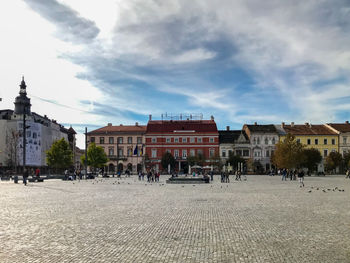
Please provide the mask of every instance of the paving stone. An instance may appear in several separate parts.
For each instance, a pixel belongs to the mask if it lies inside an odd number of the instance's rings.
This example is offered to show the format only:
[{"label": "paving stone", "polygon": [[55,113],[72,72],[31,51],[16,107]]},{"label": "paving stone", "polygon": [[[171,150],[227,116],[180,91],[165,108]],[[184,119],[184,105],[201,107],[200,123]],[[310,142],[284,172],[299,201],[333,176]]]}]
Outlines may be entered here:
[{"label": "paving stone", "polygon": [[[48,180],[43,183],[30,183],[27,187],[9,182],[0,182],[0,262],[49,262],[211,262],[350,262],[350,181],[341,176],[325,177],[305,177],[306,188],[300,188],[297,181],[281,181],[281,177],[259,176],[248,176],[248,181],[233,181],[228,184],[221,184],[217,176],[212,184],[189,185],[165,184],[166,176],[161,176],[161,182],[149,184],[134,177],[121,179],[111,178],[74,182],[54,180]],[[346,191],[327,191],[336,187]]]}]

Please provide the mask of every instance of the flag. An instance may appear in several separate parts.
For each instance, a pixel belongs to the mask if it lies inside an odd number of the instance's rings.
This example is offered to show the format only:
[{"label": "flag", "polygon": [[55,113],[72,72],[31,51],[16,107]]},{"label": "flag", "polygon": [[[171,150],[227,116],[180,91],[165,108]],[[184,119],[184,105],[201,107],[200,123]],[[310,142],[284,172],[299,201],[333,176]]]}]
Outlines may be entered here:
[{"label": "flag", "polygon": [[138,148],[136,144],[133,154],[136,155],[138,154]]}]

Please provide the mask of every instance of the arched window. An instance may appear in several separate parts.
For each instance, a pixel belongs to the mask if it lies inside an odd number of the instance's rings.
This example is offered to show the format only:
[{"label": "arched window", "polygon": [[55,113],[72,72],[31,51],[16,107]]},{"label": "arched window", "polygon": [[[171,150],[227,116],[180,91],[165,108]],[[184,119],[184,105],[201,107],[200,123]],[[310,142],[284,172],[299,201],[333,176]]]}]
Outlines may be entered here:
[{"label": "arched window", "polygon": [[272,144],[273,144],[277,143],[275,142],[275,138],[272,139]]},{"label": "arched window", "polygon": [[258,136],[257,140],[257,144],[260,144],[260,138]]}]

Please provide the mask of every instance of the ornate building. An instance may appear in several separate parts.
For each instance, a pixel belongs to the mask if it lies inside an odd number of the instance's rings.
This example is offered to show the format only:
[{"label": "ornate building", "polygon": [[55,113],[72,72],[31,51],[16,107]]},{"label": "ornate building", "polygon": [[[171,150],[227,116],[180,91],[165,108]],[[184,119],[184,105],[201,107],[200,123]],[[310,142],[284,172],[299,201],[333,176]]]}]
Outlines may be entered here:
[{"label": "ornate building", "polygon": [[[34,112],[31,112],[31,107],[30,98],[27,97],[26,84],[23,77],[22,79],[19,94],[15,99],[15,107],[14,111],[9,109],[4,110],[0,110],[0,134],[3,134],[0,138],[0,166],[6,169],[12,169],[17,168],[23,165],[23,148],[25,149],[25,164],[29,167],[38,167],[45,168],[46,164],[46,151],[49,150],[53,142],[64,137],[71,145],[73,152],[75,151],[75,132],[72,128],[68,129],[65,128],[54,120],[50,120],[46,115],[42,116]],[[23,147],[23,125],[25,119],[26,126],[26,142],[25,147]]]},{"label": "ornate building", "polygon": [[112,123],[108,123],[108,125],[104,127],[92,131],[87,134],[88,143],[94,143],[98,146],[101,146],[104,150],[108,157],[109,161],[106,168],[108,173],[113,173],[117,171],[123,171],[128,170],[135,173],[138,171],[142,170],[144,146],[145,142],[145,138],[146,126],[137,124],[133,125],[125,125],[113,126]]}]

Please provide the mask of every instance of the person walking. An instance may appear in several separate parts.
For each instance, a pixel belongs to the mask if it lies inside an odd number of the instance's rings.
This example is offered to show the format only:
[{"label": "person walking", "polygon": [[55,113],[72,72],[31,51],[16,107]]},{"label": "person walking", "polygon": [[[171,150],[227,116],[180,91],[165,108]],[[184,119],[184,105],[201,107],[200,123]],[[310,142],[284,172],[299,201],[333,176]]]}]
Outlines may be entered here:
[{"label": "person walking", "polygon": [[27,179],[29,175],[28,170],[29,169],[25,169],[24,171],[23,178],[23,183],[26,187],[27,183]]},{"label": "person walking", "polygon": [[304,172],[301,168],[298,173],[299,183],[300,183],[300,187],[304,187]]},{"label": "person walking", "polygon": [[282,171],[282,182],[284,179],[284,181],[288,180],[286,179],[287,175],[287,170],[284,168]]}]

